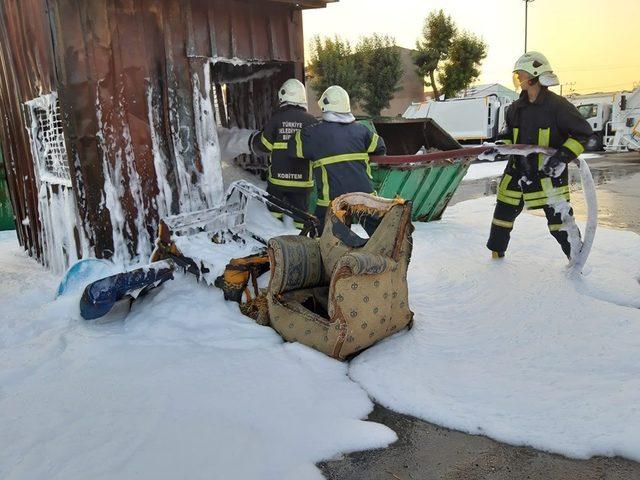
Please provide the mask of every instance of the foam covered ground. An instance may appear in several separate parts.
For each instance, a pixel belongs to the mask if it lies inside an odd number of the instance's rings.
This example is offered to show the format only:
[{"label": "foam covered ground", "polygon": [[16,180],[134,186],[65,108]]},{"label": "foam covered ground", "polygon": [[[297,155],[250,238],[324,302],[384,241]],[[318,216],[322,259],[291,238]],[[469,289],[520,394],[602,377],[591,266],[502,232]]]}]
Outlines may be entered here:
[{"label": "foam covered ground", "polygon": [[442,222],[416,225],[414,253],[410,267],[410,305],[416,313],[414,330],[402,332],[361,354],[351,364],[350,377],[359,382],[377,401],[393,410],[422,418],[433,423],[519,445],[526,445],[583,459],[595,455],[620,455],[640,461],[640,336],[640,236],[629,232],[599,229],[584,276],[572,282],[564,275],[566,261],[554,239],[548,234],[545,218],[526,214],[519,216],[505,260],[491,260],[485,245],[492,214],[494,197],[460,203],[447,211]]},{"label": "foam covered ground", "polygon": [[181,276],[135,304],[126,321],[97,325],[81,321],[78,310],[78,294],[52,301],[58,280],[19,250],[13,231],[0,234],[0,460],[0,479],[13,479],[200,479],[223,478],[246,479],[322,479],[315,463],[343,452],[384,446],[397,439],[393,431],[381,425],[363,421],[374,406],[364,391],[347,377],[347,365],[296,344],[284,344],[273,330],[257,325],[240,314],[235,304],[224,302],[221,292]]},{"label": "foam covered ground", "polygon": [[499,176],[503,173],[507,163],[506,161],[495,161],[493,162],[480,162],[472,164],[463,178],[463,182]]},{"label": "foam covered ground", "polygon": [[[12,231],[0,235],[0,479],[215,478],[264,479],[322,479],[314,464],[344,452],[386,446],[397,438],[387,427],[364,421],[373,406],[370,396],[386,406],[451,428],[581,458],[596,455],[620,455],[640,461],[640,284],[640,235],[600,228],[585,275],[572,282],[565,277],[566,260],[546,228],[545,218],[521,214],[506,259],[492,262],[485,247],[495,197],[460,203],[448,209],[441,222],[417,223],[409,278],[411,305],[416,314],[414,328],[390,338],[356,357],[348,366],[298,344],[284,344],[271,328],[258,326],[240,314],[235,304],[224,302],[221,292],[182,276],[136,302],[126,320],[107,324],[85,323],[78,316],[78,292],[53,301],[58,279],[20,251]],[[277,227],[265,211],[251,221],[270,229]],[[209,257],[221,270],[229,255],[243,251],[231,249],[226,255]]]}]

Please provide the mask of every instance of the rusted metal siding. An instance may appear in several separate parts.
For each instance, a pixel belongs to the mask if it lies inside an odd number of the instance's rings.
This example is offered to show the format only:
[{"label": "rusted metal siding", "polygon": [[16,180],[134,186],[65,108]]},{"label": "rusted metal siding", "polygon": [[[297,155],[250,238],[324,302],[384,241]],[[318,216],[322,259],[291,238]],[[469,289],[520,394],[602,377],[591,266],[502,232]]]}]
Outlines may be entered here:
[{"label": "rusted metal siding", "polygon": [[40,257],[41,247],[37,232],[40,227],[38,213],[37,189],[35,187],[35,176],[29,141],[25,127],[26,121],[23,103],[45,91],[50,91],[55,82],[53,64],[51,56],[50,33],[45,0],[5,0],[0,8],[0,146],[4,157],[8,188],[15,217],[18,237],[20,242],[30,254]]},{"label": "rusted metal siding", "polygon": [[[210,96],[215,89],[206,83],[217,80],[224,82],[225,63],[215,62],[250,63],[254,69],[278,65],[280,70],[270,78],[231,84],[226,90],[231,125],[259,128],[273,108],[274,86],[291,74],[303,79],[303,51],[302,20],[300,7],[324,6],[325,1],[181,0],[4,0],[0,6],[0,145],[4,154],[13,207],[19,223],[19,241],[37,257],[43,252],[38,242],[37,187],[22,104],[43,93],[58,92],[79,219],[80,236],[85,236],[97,257],[110,257],[118,248],[115,232],[124,238],[129,258],[147,252],[160,213],[175,213],[211,201],[197,183],[209,165],[204,164],[202,120]],[[160,170],[158,156],[165,160]],[[28,217],[28,226],[19,222]]]}]

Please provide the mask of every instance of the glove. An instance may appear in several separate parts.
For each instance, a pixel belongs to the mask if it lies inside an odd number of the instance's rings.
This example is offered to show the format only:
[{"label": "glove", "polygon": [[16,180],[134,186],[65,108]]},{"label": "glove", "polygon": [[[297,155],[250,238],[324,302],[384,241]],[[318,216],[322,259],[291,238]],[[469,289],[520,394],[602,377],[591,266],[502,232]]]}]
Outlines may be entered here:
[{"label": "glove", "polygon": [[566,168],[567,164],[555,155],[547,158],[544,163],[542,169],[542,173],[549,177],[556,178],[560,176]]},{"label": "glove", "polygon": [[568,166],[566,165],[576,157],[573,154],[568,152],[563,146],[557,150],[555,154],[545,159],[541,170],[543,174],[549,177],[556,178],[560,176]]},{"label": "glove", "polygon": [[498,150],[495,148],[488,148],[488,149],[477,156],[477,159],[480,160],[494,161],[497,159],[498,155]]},{"label": "glove", "polygon": [[500,161],[508,159],[509,155],[501,154],[497,148],[493,147],[489,147],[488,149],[477,156],[477,160],[496,161]]},{"label": "glove", "polygon": [[526,156],[515,156],[515,162],[517,166],[517,171],[521,174],[520,185],[530,185],[539,178],[537,167],[538,159],[538,154],[534,153]]},{"label": "glove", "polygon": [[507,145],[504,141],[498,140],[493,143],[484,143],[483,146],[488,146],[487,150],[478,155],[478,160],[498,161],[507,160],[509,156],[508,154],[501,154],[499,151],[498,146],[503,146]]}]

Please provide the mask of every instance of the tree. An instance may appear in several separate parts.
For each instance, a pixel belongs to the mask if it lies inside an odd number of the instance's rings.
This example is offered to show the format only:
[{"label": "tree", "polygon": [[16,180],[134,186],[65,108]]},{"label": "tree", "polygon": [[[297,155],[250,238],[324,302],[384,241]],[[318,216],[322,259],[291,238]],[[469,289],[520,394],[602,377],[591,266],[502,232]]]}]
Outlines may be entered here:
[{"label": "tree", "polygon": [[469,86],[480,74],[479,66],[481,61],[486,57],[486,47],[483,41],[469,33],[464,33],[454,39],[450,48],[447,61],[439,76],[440,81],[442,85],[442,92],[446,98],[454,96],[459,92]]},{"label": "tree", "polygon": [[438,69],[440,62],[446,58],[452,42],[457,33],[457,29],[454,22],[450,16],[445,15],[443,9],[436,12],[431,12],[425,20],[422,33],[422,38],[416,42],[416,51],[414,54],[414,63],[418,68],[418,74],[423,78],[429,78],[424,85],[432,87],[435,100],[440,97],[435,79],[435,74]]},{"label": "tree", "polygon": [[358,67],[358,61],[349,42],[338,37],[321,39],[319,35],[312,38],[310,48],[311,52],[308,73],[313,87],[316,91],[318,98],[330,85],[340,85],[349,93],[352,103],[356,104],[362,96],[361,74]]},{"label": "tree", "polygon": [[[441,93],[446,97],[454,96],[459,91],[469,86],[480,74],[479,68],[482,61],[486,56],[486,44],[479,38],[468,32],[459,32],[452,18],[446,15],[442,9],[428,15],[423,28],[422,38],[417,41],[414,62],[417,66],[419,75],[430,78],[425,84],[432,87],[435,100],[439,99]],[[442,87],[440,92],[436,83],[436,73],[438,73],[438,79]]]},{"label": "tree", "polygon": [[362,37],[354,49],[348,41],[337,36],[323,39],[316,35],[312,40],[310,47],[311,53],[308,71],[311,84],[319,97],[325,89],[332,85],[340,85],[349,93],[352,106],[362,104],[363,109],[371,116],[379,116],[382,109],[387,108],[395,93],[399,90],[398,84],[403,74],[400,53],[392,37],[375,34],[369,37]]},{"label": "tree", "polygon": [[372,116],[379,116],[382,110],[389,107],[395,93],[401,89],[398,84],[403,74],[400,53],[392,37],[375,34],[369,37],[362,38],[357,45],[355,54],[358,61],[363,90],[362,106],[366,113]]}]

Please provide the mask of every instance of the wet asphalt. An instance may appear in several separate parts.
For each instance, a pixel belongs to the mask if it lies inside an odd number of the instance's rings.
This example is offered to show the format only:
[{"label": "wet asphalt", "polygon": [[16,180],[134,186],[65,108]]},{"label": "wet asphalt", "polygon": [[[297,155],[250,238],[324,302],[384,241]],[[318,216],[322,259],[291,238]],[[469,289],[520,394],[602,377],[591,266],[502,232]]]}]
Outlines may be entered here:
[{"label": "wet asphalt", "polygon": [[[468,434],[440,427],[410,416],[399,414],[377,404],[368,419],[385,425],[397,432],[398,440],[388,448],[353,453],[318,465],[327,480],[521,480],[640,480],[640,464],[623,458],[594,457],[588,460],[575,460],[529,448],[503,444],[482,436]],[[640,232],[640,153],[607,154],[588,160],[597,186],[599,225]],[[451,204],[496,193],[498,178],[488,178],[463,183],[452,199]],[[579,174],[573,169],[571,180],[573,193],[572,200],[576,218],[586,219],[586,208],[580,190]]]},{"label": "wet asphalt", "polygon": [[[596,158],[587,158],[597,188],[598,206],[598,219],[599,225],[607,227],[625,229],[640,233],[640,152],[615,154],[603,154]],[[451,205],[467,200],[489,195],[495,195],[500,176],[467,182],[463,182],[452,198]],[[579,172],[573,166],[570,170],[570,178],[572,193],[571,201],[577,218],[586,220],[586,207],[583,197],[580,193],[581,188]]]}]

